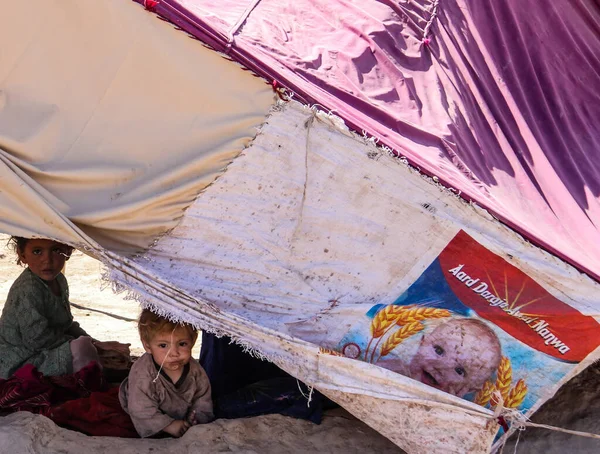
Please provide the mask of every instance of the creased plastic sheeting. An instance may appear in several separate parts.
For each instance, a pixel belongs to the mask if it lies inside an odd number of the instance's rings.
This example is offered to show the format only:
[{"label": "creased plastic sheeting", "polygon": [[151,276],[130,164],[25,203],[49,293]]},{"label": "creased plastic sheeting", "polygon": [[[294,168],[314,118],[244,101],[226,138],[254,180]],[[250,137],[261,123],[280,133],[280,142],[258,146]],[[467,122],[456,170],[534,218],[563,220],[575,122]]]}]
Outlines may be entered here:
[{"label": "creased plastic sheeting", "polygon": [[[154,10],[233,58],[292,89],[303,102],[316,103],[342,117],[356,132],[367,131],[423,169],[479,203],[530,239],[600,279],[600,165],[595,157],[600,147],[600,132],[595,123],[600,114],[600,9],[594,0],[559,1],[515,0],[488,3],[475,0],[364,1],[266,0],[254,1],[164,0]],[[425,28],[429,30],[427,46],[423,44]],[[432,16],[437,3],[437,16]]]},{"label": "creased plastic sheeting", "polygon": [[[60,226],[42,214],[47,203],[105,246],[130,252],[148,246],[159,235],[175,225],[198,192],[212,182],[252,138],[274,101],[271,88],[262,81],[150,14],[134,3],[115,0],[101,1],[64,1],[0,2],[2,12],[0,76],[0,231],[50,237],[81,245],[80,238],[69,238],[68,227]],[[17,182],[11,171],[23,173],[22,182]],[[25,176],[37,184],[23,183]]]},{"label": "creased plastic sheeting", "polygon": [[[375,303],[390,304],[422,274],[460,229],[522,271],[555,297],[598,321],[597,295],[600,288],[595,282],[558,259],[528,243],[481,210],[476,209],[378,149],[327,123],[334,120],[292,103],[273,113],[251,146],[229,166],[227,172],[202,193],[186,213],[181,223],[143,256],[124,263],[125,269],[113,271],[112,278],[137,292],[141,300],[178,319],[189,321],[217,333],[226,333],[285,368],[295,376],[325,392],[409,452],[487,452],[498,428],[489,410],[377,366],[320,352],[319,348],[337,344],[358,316],[362,317]],[[545,392],[528,413],[538,408],[559,386],[599,356],[597,349]]]}]

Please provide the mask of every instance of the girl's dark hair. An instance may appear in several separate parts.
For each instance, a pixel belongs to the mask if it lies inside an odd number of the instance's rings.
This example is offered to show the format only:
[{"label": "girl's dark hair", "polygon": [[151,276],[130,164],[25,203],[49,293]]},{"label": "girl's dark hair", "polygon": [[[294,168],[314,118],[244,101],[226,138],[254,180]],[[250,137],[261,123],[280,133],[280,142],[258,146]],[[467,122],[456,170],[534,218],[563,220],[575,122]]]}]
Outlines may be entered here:
[{"label": "girl's dark hair", "polygon": [[7,246],[13,250],[17,257],[17,265],[23,265],[20,259],[19,252],[23,252],[26,244],[30,240],[27,238],[15,236],[11,236],[8,241]]},{"label": "girl's dark hair", "polygon": [[[23,253],[27,242],[31,239],[17,236],[11,236],[8,241],[7,246],[12,249],[17,256],[17,261],[15,262],[19,265],[23,265],[20,259],[19,253]],[[67,245],[63,245],[68,249],[65,256],[70,257],[73,250],[73,247]]]}]

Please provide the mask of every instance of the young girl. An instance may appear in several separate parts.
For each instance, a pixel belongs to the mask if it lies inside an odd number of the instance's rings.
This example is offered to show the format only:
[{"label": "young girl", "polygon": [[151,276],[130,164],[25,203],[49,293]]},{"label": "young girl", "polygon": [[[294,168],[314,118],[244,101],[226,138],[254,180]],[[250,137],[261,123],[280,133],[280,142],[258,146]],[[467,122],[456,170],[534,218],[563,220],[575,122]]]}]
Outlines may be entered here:
[{"label": "young girl", "polygon": [[24,364],[32,364],[44,375],[60,375],[77,372],[91,361],[99,361],[98,355],[91,338],[73,319],[71,314],[67,281],[61,271],[72,252],[72,247],[47,239],[29,239],[12,236],[10,240],[18,256],[17,264],[28,266],[11,286],[0,320],[0,377],[6,379]]}]

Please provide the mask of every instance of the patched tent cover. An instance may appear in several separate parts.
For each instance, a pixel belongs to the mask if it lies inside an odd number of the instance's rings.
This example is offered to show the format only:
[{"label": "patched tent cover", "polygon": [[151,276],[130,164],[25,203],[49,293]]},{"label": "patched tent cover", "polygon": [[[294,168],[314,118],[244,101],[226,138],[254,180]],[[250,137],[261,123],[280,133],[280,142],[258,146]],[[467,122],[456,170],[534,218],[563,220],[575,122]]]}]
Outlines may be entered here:
[{"label": "patched tent cover", "polygon": [[127,289],[145,305],[218,334],[227,334],[333,399],[409,452],[489,452],[506,438],[497,416],[530,415],[565,382],[599,357],[599,285],[591,278],[600,276],[598,165],[592,157],[598,148],[600,24],[598,6],[592,2],[538,2],[412,1],[404,2],[146,1],[143,6],[126,0],[1,3],[6,20],[0,36],[0,230],[14,235],[51,237],[88,251],[108,265],[112,282]]}]

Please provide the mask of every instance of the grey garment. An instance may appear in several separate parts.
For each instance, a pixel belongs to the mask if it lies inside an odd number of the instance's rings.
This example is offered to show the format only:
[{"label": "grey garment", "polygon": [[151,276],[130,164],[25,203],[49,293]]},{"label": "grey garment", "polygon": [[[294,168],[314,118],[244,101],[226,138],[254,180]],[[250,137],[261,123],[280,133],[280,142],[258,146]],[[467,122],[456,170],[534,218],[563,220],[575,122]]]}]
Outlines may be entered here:
[{"label": "grey garment", "polygon": [[59,375],[72,373],[72,358],[69,341],[86,333],[73,319],[70,308],[68,284],[62,272],[57,278],[61,291],[61,296],[54,295],[46,283],[27,268],[26,268],[12,285],[0,318],[0,378],[9,378],[20,367],[25,364],[32,364],[44,375]]},{"label": "grey garment", "polygon": [[214,420],[210,382],[204,370],[195,359],[191,358],[189,372],[183,381],[177,386],[166,377],[159,373],[151,354],[146,353],[134,363],[126,380],[120,385],[119,398],[122,407],[129,414],[138,433],[142,437],[148,437],[158,433],[175,420],[184,420],[190,411],[196,411],[196,422],[201,423],[206,423]]}]

